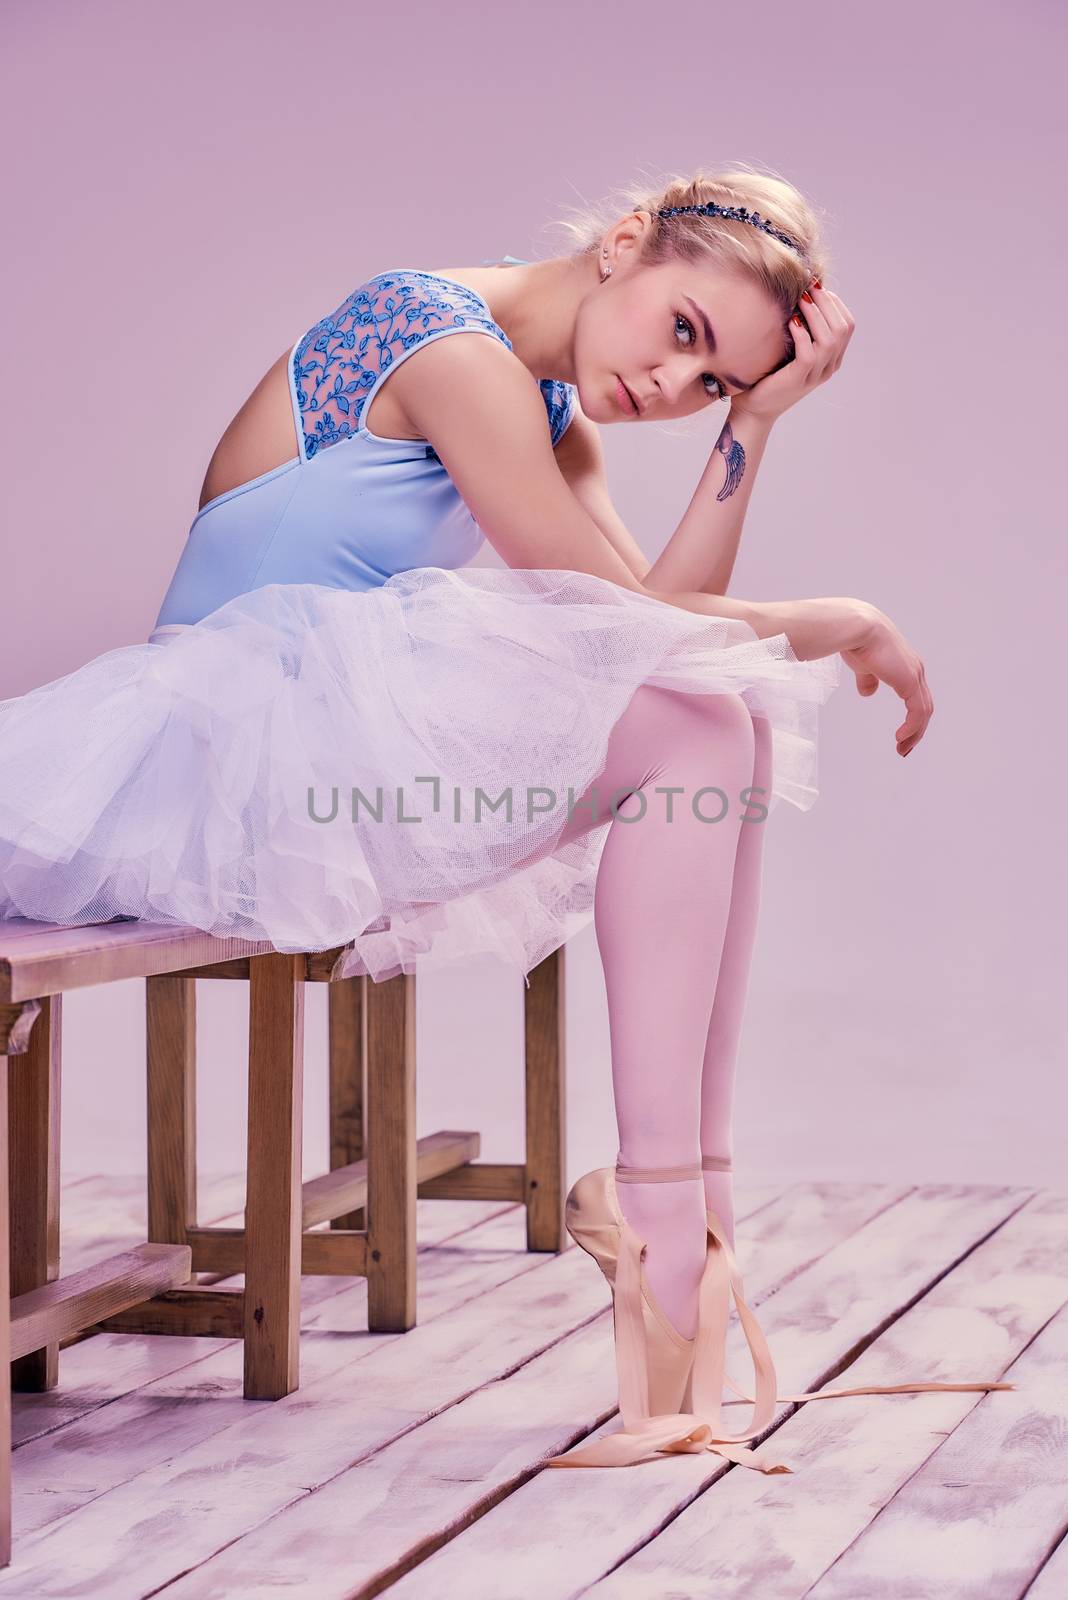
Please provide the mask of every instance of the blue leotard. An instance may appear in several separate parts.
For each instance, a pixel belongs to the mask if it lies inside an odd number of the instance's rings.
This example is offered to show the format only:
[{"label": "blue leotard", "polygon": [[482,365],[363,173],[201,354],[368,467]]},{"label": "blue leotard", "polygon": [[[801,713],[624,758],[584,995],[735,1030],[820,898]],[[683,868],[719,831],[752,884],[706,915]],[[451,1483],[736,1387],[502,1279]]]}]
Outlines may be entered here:
[{"label": "blue leotard", "polygon": [[[461,332],[489,333],[513,349],[482,296],[453,280],[403,267],[379,273],[351,293],[337,310],[304,333],[289,352],[288,373],[298,440],[297,456],[209,501],[195,516],[150,637],[162,637],[199,621],[235,596],[270,583],[315,583],[356,590],[379,586],[397,572],[423,566],[458,567],[474,556],[485,537],[428,441],[387,439],[369,432],[361,420],[383,380],[414,350],[436,338]],[[574,416],[575,388],[560,380],[541,380],[552,444],[556,445]]]}]

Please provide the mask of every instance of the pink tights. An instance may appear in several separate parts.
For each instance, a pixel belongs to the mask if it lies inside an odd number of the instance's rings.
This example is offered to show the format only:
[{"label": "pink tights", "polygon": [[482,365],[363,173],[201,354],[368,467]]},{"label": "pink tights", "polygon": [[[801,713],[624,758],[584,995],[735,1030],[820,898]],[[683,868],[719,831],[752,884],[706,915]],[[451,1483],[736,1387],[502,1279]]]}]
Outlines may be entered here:
[{"label": "pink tights", "polygon": [[[752,714],[739,694],[690,694],[645,684],[638,689],[610,735],[605,768],[577,803],[562,837],[572,838],[616,812],[601,857],[595,893],[595,928],[605,976],[620,1163],[630,1166],[675,1166],[713,1156],[729,1164],[735,1070],[759,906],[764,827],[759,802],[767,803],[771,779],[770,735],[766,719]],[[705,1206],[718,1213],[733,1247],[732,1172],[719,1169],[696,1179],[619,1185],[619,1202],[627,1219],[647,1244],[645,1270],[651,1290],[684,1338],[696,1333],[698,1284],[705,1259]],[[758,788],[748,807],[741,791]]]}]

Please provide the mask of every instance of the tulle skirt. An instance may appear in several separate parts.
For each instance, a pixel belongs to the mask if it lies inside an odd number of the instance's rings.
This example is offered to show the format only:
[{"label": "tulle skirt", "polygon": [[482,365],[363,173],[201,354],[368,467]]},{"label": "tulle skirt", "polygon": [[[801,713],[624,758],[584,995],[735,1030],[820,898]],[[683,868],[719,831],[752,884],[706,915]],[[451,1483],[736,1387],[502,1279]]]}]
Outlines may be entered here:
[{"label": "tulle skirt", "polygon": [[838,656],[801,663],[783,633],[761,640],[747,624],[692,613],[594,576],[565,570],[425,567],[406,571],[365,592],[308,584],[269,584],[230,601],[182,634],[111,650],[64,677],[0,704],[0,914],[79,926],[130,917],[266,941],[286,953],[342,948],[332,976],[367,974],[376,979],[489,954],[525,973],[592,919],[597,864],[612,821],[610,808],[587,833],[562,841],[570,809],[603,769],[611,730],[642,683],[698,694],[735,693],[771,725],[772,793],[755,797],[770,813],[781,799],[807,810],[816,798],[817,714],[839,679]]}]

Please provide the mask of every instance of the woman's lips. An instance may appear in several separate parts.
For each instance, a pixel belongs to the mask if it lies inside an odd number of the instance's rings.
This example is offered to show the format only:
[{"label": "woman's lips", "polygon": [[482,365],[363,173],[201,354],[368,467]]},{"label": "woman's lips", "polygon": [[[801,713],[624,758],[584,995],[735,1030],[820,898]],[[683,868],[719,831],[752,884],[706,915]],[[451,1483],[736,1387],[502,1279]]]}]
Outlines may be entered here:
[{"label": "woman's lips", "polygon": [[638,409],[621,379],[617,378],[617,398],[623,411],[627,414],[633,416],[638,414]]}]

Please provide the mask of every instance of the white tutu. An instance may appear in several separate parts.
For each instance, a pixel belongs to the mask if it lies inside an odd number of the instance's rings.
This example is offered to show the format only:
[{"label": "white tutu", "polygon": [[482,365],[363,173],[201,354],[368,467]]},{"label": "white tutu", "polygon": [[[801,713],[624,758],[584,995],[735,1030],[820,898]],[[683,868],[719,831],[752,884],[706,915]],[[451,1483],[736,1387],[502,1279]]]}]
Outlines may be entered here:
[{"label": "white tutu", "polygon": [[289,954],[345,946],[332,975],[368,974],[377,979],[488,953],[527,972],[592,918],[595,878],[611,815],[568,844],[558,842],[572,806],[604,767],[611,730],[642,683],[702,694],[732,691],[771,723],[773,793],[756,797],[771,811],[780,798],[806,810],[815,800],[817,711],[839,681],[838,656],[800,663],[783,633],[761,640],[747,624],[692,613],[591,575],[564,570],[425,568],[407,570],[368,592],[305,584],[272,584],[242,595],[170,640],[119,647],[30,693],[0,703],[0,914],[78,925],[132,917],[264,941]]}]

